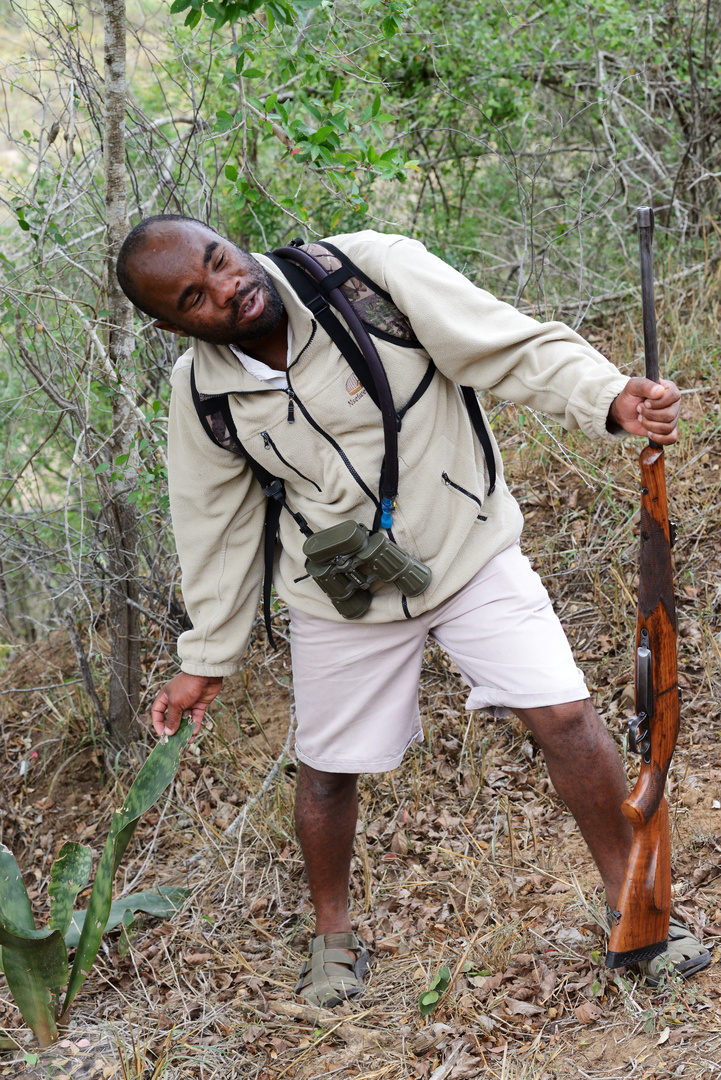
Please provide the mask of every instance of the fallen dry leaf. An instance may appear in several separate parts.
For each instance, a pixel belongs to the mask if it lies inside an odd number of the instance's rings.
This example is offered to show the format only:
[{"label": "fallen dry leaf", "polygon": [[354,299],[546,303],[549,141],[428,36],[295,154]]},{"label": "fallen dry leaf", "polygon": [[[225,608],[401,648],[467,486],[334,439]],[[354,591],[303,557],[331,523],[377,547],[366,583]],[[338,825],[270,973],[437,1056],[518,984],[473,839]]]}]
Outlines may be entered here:
[{"label": "fallen dry leaf", "polygon": [[574,1010],[576,1018],[580,1024],[589,1024],[599,1019],[602,1015],[602,1011],[599,1006],[592,1002],[588,1002],[577,1006]]},{"label": "fallen dry leaf", "polygon": [[511,998],[505,1000],[504,1004],[507,1011],[510,1015],[518,1015],[529,1016],[538,1015],[544,1012],[544,1009],[530,1002]]}]

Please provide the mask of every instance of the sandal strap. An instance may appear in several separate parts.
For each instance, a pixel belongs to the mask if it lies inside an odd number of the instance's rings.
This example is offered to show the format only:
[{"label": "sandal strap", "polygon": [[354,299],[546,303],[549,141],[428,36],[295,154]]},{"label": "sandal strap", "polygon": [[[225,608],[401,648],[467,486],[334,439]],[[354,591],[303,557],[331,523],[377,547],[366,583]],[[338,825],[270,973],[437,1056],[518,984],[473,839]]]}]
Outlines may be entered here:
[{"label": "sandal strap", "polygon": [[352,971],[355,961],[349,958],[348,953],[338,949],[326,949],[320,951],[314,952],[311,958],[311,968],[318,968],[324,965],[343,965]]},{"label": "sandal strap", "polygon": [[310,954],[302,966],[295,992],[302,995],[312,1004],[334,1007],[343,1001],[360,995],[363,990],[362,979],[369,966],[370,957],[362,941],[352,932],[314,936],[311,943]]},{"label": "sandal strap", "polygon": [[343,949],[354,952],[360,952],[364,950],[365,946],[355,934],[354,932],[338,932],[327,934],[314,936],[311,945],[311,954],[319,950]]},{"label": "sandal strap", "polygon": [[678,919],[671,916],[669,924],[669,933],[668,935],[669,941],[679,940],[688,937],[700,943],[700,939],[693,932],[693,931]]}]

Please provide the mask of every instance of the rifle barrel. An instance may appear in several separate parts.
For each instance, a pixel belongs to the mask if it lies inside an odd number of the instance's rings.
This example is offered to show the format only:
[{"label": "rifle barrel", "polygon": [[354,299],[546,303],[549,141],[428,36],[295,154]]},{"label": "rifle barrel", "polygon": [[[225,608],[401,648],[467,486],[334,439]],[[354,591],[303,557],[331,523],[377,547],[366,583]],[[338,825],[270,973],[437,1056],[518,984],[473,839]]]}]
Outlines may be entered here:
[{"label": "rifle barrel", "polygon": [[637,220],[639,237],[642,301],[645,361],[645,372],[647,378],[656,382],[660,382],[654,291],[652,242],[654,229],[654,215],[652,207],[642,206],[637,208]]}]

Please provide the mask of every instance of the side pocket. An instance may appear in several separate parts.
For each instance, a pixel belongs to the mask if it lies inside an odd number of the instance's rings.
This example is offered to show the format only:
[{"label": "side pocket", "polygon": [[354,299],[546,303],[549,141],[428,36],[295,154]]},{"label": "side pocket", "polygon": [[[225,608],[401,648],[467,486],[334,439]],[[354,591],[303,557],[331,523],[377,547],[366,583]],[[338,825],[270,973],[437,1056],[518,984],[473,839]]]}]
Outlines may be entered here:
[{"label": "side pocket", "polygon": [[[482,502],[477,496],[451,480],[445,470],[442,474],[442,480],[446,486],[451,487],[476,503],[479,509],[482,509]],[[482,521],[486,521],[487,517],[478,512],[477,516],[477,520]]]},{"label": "side pocket", "polygon": [[273,450],[280,461],[304,480],[311,484],[316,488],[318,492],[322,492],[320,486],[314,481],[301,472],[293,465],[281,454],[272,438],[267,431],[262,431],[261,434],[264,442],[265,448]]}]

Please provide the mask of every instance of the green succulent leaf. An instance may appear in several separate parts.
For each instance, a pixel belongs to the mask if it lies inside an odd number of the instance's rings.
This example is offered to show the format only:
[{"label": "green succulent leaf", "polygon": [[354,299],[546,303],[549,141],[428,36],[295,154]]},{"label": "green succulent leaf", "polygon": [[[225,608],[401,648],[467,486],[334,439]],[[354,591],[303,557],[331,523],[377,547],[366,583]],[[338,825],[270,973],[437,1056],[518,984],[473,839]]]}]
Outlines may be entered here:
[{"label": "green succulent leaf", "polygon": [[4,844],[0,844],[0,921],[7,926],[20,931],[35,930],[31,904],[16,861],[10,850]]},{"label": "green succulent leaf", "polygon": [[[162,886],[155,890],[150,890],[129,895],[115,901],[111,904],[109,916],[105,928],[106,933],[124,922],[128,922],[126,918],[129,912],[131,919],[136,912],[141,912],[158,917],[167,918],[177,913],[182,907],[189,894],[189,890],[181,887],[169,886]],[[73,948],[78,944],[85,921],[86,911],[75,911],[65,935],[65,941],[68,948]]]},{"label": "green succulent leaf", "polygon": [[423,1016],[429,1015],[433,1012],[439,1000],[440,996],[436,991],[430,991],[430,990],[421,994],[419,1000],[419,1010]]},{"label": "green succulent leaf", "polygon": [[50,1045],[57,1039],[56,1017],[60,992],[68,977],[68,965],[66,947],[60,931],[32,931],[32,937],[14,933],[0,927],[0,944],[2,948],[2,966],[11,993],[25,1021],[33,1031],[42,1047]]},{"label": "green succulent leaf", "polygon": [[41,1046],[47,1046],[58,1038],[55,1017],[58,995],[67,978],[68,969],[66,949],[61,934],[55,930],[36,930],[29,898],[14,857],[6,846],[0,845],[0,965],[5,974],[10,991],[24,1019],[34,1032]]},{"label": "green succulent leaf", "polygon": [[51,912],[49,923],[51,929],[58,929],[64,936],[71,922],[74,902],[78,894],[87,884],[91,869],[92,857],[90,848],[75,842],[67,842],[62,845],[53,865],[48,889]]},{"label": "green succulent leaf", "polygon": [[73,1000],[89,973],[98,951],[101,939],[110,915],[113,878],[141,816],[154,804],[173,779],[178,767],[181,753],[191,736],[193,729],[192,721],[185,719],[177,731],[165,744],[158,743],[141,769],[129,791],[122,808],[115,812],[110,831],[98,867],[84,923],[82,928],[63,1006],[63,1017],[66,1017]]}]

